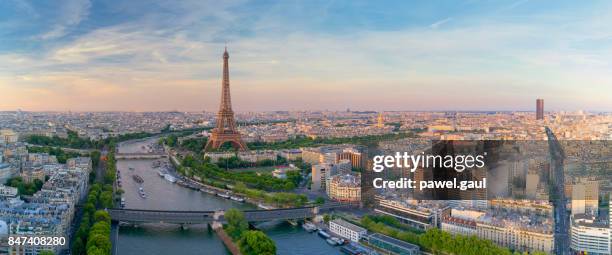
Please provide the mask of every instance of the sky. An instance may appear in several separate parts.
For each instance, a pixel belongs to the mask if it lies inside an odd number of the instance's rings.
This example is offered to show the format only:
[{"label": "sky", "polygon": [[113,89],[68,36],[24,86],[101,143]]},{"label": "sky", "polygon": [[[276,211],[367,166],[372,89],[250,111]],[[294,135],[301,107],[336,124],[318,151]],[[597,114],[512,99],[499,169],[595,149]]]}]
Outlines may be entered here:
[{"label": "sky", "polygon": [[227,45],[230,56],[230,79],[234,111],[303,110],[501,110],[535,110],[535,98],[544,98],[546,110],[565,110],[612,111],[612,2],[608,1],[338,1],[286,1],[150,0],[145,1],[85,0],[41,1],[0,0],[0,110],[61,111],[215,111],[219,108],[223,48]]}]

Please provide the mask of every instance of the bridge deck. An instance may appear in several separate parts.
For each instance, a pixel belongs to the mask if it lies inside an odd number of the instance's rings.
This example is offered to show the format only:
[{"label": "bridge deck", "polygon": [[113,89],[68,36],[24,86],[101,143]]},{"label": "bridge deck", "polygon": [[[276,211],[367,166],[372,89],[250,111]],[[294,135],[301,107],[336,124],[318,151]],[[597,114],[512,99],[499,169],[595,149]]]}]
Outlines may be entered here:
[{"label": "bridge deck", "polygon": [[[113,221],[140,223],[150,223],[159,222],[181,224],[194,224],[211,222],[215,220],[215,214],[217,214],[217,220],[223,221],[223,211],[180,211],[158,210],[121,209],[120,209],[107,209]],[[251,222],[277,220],[301,219],[314,217],[320,210],[324,210],[348,206],[345,204],[330,204],[322,207],[310,207],[290,208],[266,210],[246,210],[244,213],[246,220]]]}]

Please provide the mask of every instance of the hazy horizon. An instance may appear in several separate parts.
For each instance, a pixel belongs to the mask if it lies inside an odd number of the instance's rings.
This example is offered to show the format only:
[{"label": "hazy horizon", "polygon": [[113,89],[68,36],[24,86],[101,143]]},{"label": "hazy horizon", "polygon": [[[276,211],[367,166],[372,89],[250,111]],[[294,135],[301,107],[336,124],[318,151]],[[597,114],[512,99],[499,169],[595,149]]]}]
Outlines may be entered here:
[{"label": "hazy horizon", "polygon": [[53,2],[12,0],[0,2],[0,111],[133,111],[144,112],[167,111],[217,111],[221,87],[221,55],[227,41],[230,58],[230,78],[233,108],[238,112],[292,110],[312,110],[437,111],[535,111],[535,98],[544,98],[546,111],[578,111],[612,112],[612,29],[611,2],[529,1],[480,2],[476,1],[409,2],[399,1],[382,5],[366,1],[303,2],[203,1],[123,1],[72,0]]}]

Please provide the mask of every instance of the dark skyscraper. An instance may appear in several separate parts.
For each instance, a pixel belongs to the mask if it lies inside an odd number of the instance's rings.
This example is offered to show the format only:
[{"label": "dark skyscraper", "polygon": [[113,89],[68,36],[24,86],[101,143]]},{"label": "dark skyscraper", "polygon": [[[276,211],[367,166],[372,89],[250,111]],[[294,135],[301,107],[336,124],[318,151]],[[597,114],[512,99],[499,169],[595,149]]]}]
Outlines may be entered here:
[{"label": "dark skyscraper", "polygon": [[536,102],[536,120],[543,120],[544,118],[544,100],[542,99],[537,99]]}]

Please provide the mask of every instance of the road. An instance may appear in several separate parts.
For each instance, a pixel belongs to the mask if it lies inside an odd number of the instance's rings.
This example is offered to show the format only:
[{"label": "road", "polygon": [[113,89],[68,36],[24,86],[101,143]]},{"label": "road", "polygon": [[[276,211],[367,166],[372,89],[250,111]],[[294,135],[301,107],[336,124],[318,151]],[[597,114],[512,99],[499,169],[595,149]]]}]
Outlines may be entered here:
[{"label": "road", "polygon": [[564,161],[565,155],[556,137],[550,128],[546,127],[546,132],[548,137],[549,149],[551,157],[551,165],[553,172],[553,189],[554,195],[552,193],[555,216],[555,254],[562,255],[570,254],[569,247],[570,240],[569,239],[569,216],[566,207],[567,203],[567,199],[565,196],[564,187],[565,183],[564,176]]}]

